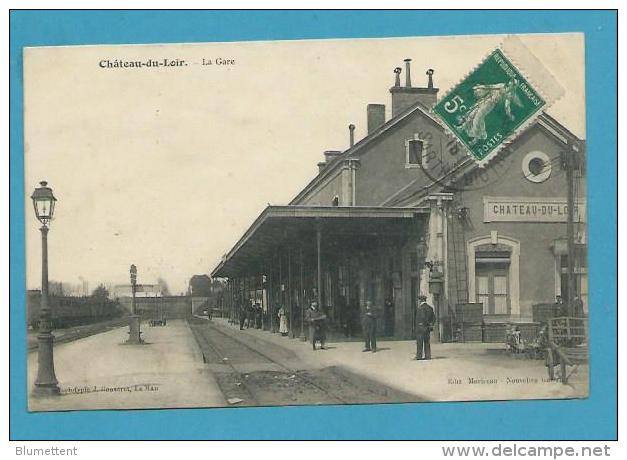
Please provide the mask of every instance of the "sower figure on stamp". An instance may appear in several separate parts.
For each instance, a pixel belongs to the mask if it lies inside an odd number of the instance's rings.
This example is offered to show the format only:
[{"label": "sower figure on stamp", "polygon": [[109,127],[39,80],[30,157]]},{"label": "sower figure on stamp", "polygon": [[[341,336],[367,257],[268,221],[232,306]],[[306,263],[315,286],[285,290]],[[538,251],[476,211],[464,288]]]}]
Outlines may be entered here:
[{"label": "sower figure on stamp", "polygon": [[317,301],[312,301],[310,307],[307,311],[306,318],[309,324],[309,335],[311,339],[313,350],[316,350],[316,342],[319,341],[321,345],[321,349],[325,349],[325,341],[326,337],[325,324],[326,316],[319,310]]},{"label": "sower figure on stamp", "polygon": [[364,331],[365,339],[365,347],[363,351],[364,352],[370,351],[377,352],[376,339],[377,315],[374,309],[370,300],[366,300],[363,322]]},{"label": "sower figure on stamp", "polygon": [[433,308],[426,301],[426,296],[421,294],[418,298],[418,304],[416,312],[416,335],[417,349],[415,359],[418,360],[431,360],[430,339],[430,334],[435,322],[435,314]]}]

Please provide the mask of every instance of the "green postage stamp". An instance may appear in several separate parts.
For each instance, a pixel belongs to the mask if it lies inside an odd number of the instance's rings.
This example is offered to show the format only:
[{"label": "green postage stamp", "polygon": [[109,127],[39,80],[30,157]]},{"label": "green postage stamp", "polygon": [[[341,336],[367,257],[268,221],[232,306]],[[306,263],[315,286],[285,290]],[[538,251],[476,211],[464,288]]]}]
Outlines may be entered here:
[{"label": "green postage stamp", "polygon": [[481,165],[485,164],[498,152],[505,142],[510,141],[519,129],[534,118],[547,106],[547,102],[541,95],[505,55],[500,49],[496,49],[477,67],[442,99],[433,109],[437,116],[466,147],[470,155]]}]

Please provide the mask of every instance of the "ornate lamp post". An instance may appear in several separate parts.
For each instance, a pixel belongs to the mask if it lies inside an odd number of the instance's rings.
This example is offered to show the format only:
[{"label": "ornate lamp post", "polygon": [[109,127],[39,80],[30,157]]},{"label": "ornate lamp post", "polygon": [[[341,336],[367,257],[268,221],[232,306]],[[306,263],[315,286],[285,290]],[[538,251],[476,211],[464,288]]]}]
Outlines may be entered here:
[{"label": "ornate lamp post", "polygon": [[136,300],[135,296],[136,292],[137,268],[136,267],[133,263],[130,267],[130,278],[132,289],[132,305],[131,314],[134,315],[136,314]]},{"label": "ornate lamp post", "polygon": [[143,340],[141,339],[140,322],[140,318],[136,311],[136,291],[137,269],[133,263],[130,268],[130,278],[132,290],[132,301],[131,314],[129,318],[129,336],[125,343],[129,344],[142,344]]},{"label": "ornate lamp post", "polygon": [[48,261],[47,238],[50,223],[53,217],[56,200],[51,189],[47,185],[47,181],[40,181],[40,187],[36,188],[31,197],[33,203],[36,216],[42,225],[40,229],[42,237],[42,271],[40,317],[38,339],[38,372],[33,391],[34,396],[51,396],[60,394],[54,368],[52,323],[48,295]]}]

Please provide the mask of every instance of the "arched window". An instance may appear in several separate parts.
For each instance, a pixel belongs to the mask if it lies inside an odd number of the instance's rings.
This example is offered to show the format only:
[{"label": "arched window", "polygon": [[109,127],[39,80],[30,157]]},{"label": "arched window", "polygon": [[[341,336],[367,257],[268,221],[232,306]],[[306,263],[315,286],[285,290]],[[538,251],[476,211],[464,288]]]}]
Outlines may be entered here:
[{"label": "arched window", "polygon": [[469,301],[483,303],[484,307],[484,314],[520,316],[519,278],[519,265],[520,245],[519,241],[493,232],[492,234],[470,240],[467,244],[468,265]]}]

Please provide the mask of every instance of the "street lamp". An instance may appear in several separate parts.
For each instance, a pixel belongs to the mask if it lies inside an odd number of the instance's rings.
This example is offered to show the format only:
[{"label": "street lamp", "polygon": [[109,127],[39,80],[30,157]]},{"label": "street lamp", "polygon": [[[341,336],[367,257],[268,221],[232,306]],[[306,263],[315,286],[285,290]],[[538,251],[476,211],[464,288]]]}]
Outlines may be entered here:
[{"label": "street lamp", "polygon": [[135,264],[131,264],[130,269],[130,276],[132,291],[132,307],[131,311],[132,315],[136,315],[136,306],[135,295],[136,291],[137,269],[135,265]]},{"label": "street lamp", "polygon": [[134,263],[130,267],[130,277],[132,292],[132,297],[131,314],[129,318],[129,336],[125,343],[130,344],[142,344],[143,340],[141,339],[140,322],[140,318],[136,311],[136,288],[137,272],[137,268]]},{"label": "street lamp", "polygon": [[36,216],[42,225],[40,229],[42,237],[42,273],[40,314],[38,338],[38,373],[34,384],[33,395],[38,396],[51,396],[60,394],[54,368],[52,322],[48,296],[48,261],[47,238],[50,223],[53,217],[56,200],[50,187],[48,187],[46,181],[40,181],[40,187],[36,188],[31,196]]}]

